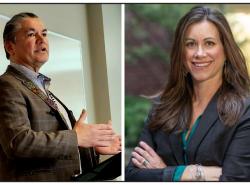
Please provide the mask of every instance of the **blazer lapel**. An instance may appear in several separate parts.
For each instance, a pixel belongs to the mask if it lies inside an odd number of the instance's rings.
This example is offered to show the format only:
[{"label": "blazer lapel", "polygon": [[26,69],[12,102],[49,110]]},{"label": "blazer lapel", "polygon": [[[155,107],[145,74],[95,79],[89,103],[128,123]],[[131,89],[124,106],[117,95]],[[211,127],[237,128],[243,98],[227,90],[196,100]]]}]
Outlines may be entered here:
[{"label": "blazer lapel", "polygon": [[67,113],[70,121],[71,123],[72,128],[73,128],[76,121],[75,117],[74,116],[72,111],[68,109],[66,105],[59,99],[51,92],[50,92],[57,101],[63,106]]},{"label": "blazer lapel", "polygon": [[213,96],[213,97],[205,110],[195,131],[189,143],[187,148],[188,160],[189,162],[193,162],[195,159],[196,153],[199,146],[203,139],[215,123],[218,118],[217,106],[218,92]]},{"label": "blazer lapel", "polygon": [[169,136],[170,144],[172,150],[175,158],[178,164],[184,164],[183,153],[182,140],[181,135],[180,133],[176,133],[174,130]]},{"label": "blazer lapel", "polygon": [[43,91],[39,88],[31,81],[27,81],[29,80],[25,81],[22,81],[25,86],[29,89],[35,94],[40,97],[43,101],[55,110],[59,111],[58,110],[57,107],[54,102],[50,99],[49,99],[47,95],[45,95]]},{"label": "blazer lapel", "polygon": [[62,113],[58,110],[57,106],[54,101],[47,97],[49,96],[45,95],[43,91],[39,88],[31,81],[23,81],[23,84],[35,94],[39,96],[44,102],[58,112],[64,123],[68,129],[72,129],[68,126],[67,122],[64,117]]},{"label": "blazer lapel", "polygon": [[[8,66],[7,70],[5,71],[12,73],[14,76],[15,77],[22,82],[24,86],[25,86],[35,94],[41,98],[46,104],[52,108],[57,112],[58,112],[64,123],[68,129],[70,129],[64,117],[60,111],[58,110],[57,106],[53,100],[52,100],[38,87],[30,80],[27,78],[21,73],[17,70],[11,66]],[[62,102],[60,101],[59,101],[60,103]],[[64,104],[63,106],[65,107]]]},{"label": "blazer lapel", "polygon": [[35,94],[41,98],[44,102],[55,110],[58,111],[56,106],[53,101],[49,99],[47,95],[38,87],[30,80],[27,78],[21,73],[11,66],[8,66],[7,70],[5,71],[8,72],[12,73],[14,77],[21,81],[24,85],[25,86]]}]

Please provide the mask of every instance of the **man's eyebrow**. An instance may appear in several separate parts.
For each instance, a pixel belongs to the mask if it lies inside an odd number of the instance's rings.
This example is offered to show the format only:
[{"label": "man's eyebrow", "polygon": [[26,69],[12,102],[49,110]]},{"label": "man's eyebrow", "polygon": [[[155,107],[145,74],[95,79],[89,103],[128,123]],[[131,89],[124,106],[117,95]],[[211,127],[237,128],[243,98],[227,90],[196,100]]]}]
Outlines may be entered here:
[{"label": "man's eyebrow", "polygon": [[[33,28],[30,28],[26,31],[28,32],[33,31],[33,32],[37,31]],[[48,30],[47,29],[43,29],[42,32],[47,32]]]},{"label": "man's eyebrow", "polygon": [[27,32],[34,31],[35,33],[35,29],[33,28],[29,28],[27,31]]}]

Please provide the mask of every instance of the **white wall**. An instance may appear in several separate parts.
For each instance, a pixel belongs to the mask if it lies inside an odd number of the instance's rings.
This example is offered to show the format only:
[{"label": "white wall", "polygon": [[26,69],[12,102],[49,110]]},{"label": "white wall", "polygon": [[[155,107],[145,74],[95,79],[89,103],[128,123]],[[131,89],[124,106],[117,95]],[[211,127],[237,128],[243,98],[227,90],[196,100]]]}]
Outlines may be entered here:
[{"label": "white wall", "polygon": [[103,22],[104,30],[105,51],[106,55],[106,61],[108,78],[109,98],[111,110],[111,116],[114,123],[120,123],[114,126],[115,130],[120,133],[121,131],[119,125],[121,125],[121,109],[122,111],[121,102],[121,47],[121,5],[102,5]]}]

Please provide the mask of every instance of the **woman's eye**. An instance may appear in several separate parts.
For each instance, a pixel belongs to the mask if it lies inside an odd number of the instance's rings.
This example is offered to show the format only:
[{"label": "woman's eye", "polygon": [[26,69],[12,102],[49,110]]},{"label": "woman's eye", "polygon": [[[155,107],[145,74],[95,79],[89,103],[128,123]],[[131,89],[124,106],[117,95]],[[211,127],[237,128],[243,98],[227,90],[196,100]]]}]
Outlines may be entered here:
[{"label": "woman's eye", "polygon": [[43,37],[47,37],[47,33],[42,33]]},{"label": "woman's eye", "polygon": [[207,46],[211,47],[215,45],[215,43],[211,41],[207,41],[206,43],[206,47]]},{"label": "woman's eye", "polygon": [[186,47],[191,48],[192,48],[196,45],[195,44],[194,42],[188,42],[187,44],[186,42]]}]

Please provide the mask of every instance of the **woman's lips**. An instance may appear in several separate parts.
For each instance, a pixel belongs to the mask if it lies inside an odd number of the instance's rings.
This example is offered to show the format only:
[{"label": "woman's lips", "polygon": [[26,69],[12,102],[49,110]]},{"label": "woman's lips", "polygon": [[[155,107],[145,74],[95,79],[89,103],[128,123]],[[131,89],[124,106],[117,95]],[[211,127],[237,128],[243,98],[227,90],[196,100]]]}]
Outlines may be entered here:
[{"label": "woman's lips", "polygon": [[207,62],[192,62],[192,64],[196,67],[201,67],[199,68],[203,67],[207,67],[213,62],[211,61]]}]

